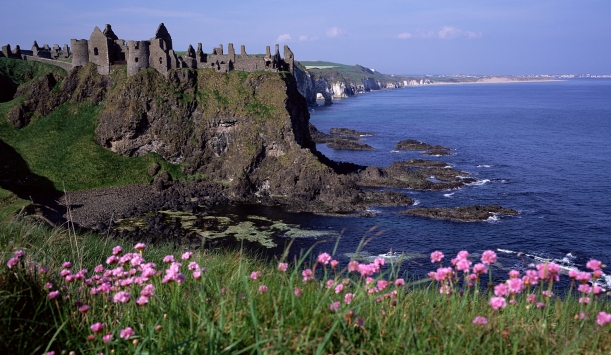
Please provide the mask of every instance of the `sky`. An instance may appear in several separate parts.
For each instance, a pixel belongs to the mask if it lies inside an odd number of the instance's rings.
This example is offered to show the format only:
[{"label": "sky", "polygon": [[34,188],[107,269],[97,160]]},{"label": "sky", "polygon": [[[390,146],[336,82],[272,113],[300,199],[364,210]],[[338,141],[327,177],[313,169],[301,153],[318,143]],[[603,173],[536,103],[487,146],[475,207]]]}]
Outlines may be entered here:
[{"label": "sky", "polygon": [[94,28],[110,24],[118,37],[127,40],[147,40],[154,36],[159,23],[164,22],[172,37],[174,50],[186,50],[189,44],[202,43],[204,52],[209,53],[220,44],[233,43],[237,52],[243,43],[248,54],[264,53],[266,45],[287,44],[295,54],[296,60],[322,60],[348,64],[359,64],[387,74],[468,74],[493,75],[570,74],[611,74],[611,0],[385,0],[365,1],[313,0],[301,1],[279,0],[227,0],[173,1],[109,0],[102,1],[38,0],[2,1],[2,19],[0,23],[0,45],[19,45],[24,49],[30,49],[34,40],[40,45],[69,44],[71,38],[88,39]]}]

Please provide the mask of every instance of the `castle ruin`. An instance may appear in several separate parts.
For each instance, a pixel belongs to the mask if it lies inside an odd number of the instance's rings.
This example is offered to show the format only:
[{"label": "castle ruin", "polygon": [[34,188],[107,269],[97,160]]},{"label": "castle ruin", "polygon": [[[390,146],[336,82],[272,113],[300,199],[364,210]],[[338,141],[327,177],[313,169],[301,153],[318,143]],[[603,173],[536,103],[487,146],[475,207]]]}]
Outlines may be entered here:
[{"label": "castle ruin", "polygon": [[[41,48],[35,40],[31,51],[21,50],[18,45],[13,51],[9,45],[3,46],[0,57],[4,57],[39,61],[59,66],[67,70],[79,66],[83,66],[90,62],[96,64],[98,71],[101,75],[108,75],[112,67],[118,65],[127,65],[127,76],[133,76],[140,71],[152,67],[166,77],[170,69],[189,68],[193,69],[208,68],[221,72],[236,70],[251,72],[260,70],[276,72],[283,71],[294,72],[294,56],[288,45],[284,46],[284,57],[280,56],[279,45],[275,45],[275,51],[273,56],[268,45],[264,55],[247,55],[244,44],[240,49],[240,54],[236,54],[232,43],[228,44],[226,54],[222,44],[212,50],[212,54],[207,54],[202,51],[202,44],[198,42],[197,51],[190,44],[185,55],[178,56],[172,46],[172,38],[162,22],[158,28],[154,37],[149,40],[127,41],[118,38],[108,23],[103,32],[96,26],[89,39],[72,39],[70,44],[71,48],[66,45],[61,49],[57,44],[52,48],[45,44]],[[66,59],[72,59],[70,64]]]}]

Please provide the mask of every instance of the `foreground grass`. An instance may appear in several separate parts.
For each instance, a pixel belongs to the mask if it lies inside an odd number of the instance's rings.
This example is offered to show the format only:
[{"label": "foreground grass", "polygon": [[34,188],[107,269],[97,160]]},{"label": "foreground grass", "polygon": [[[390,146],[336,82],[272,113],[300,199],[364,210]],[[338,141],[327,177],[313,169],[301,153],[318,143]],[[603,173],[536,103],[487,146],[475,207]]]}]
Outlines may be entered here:
[{"label": "foreground grass", "polygon": [[[453,282],[454,292],[449,295],[439,293],[439,287],[427,281],[404,284],[399,278],[406,274],[399,264],[393,264],[370,279],[332,267],[327,258],[312,259],[307,255],[301,259],[288,261],[288,270],[238,250],[201,250],[190,255],[169,245],[149,246],[140,253],[129,244],[93,235],[76,235],[64,229],[50,230],[40,225],[20,221],[1,224],[0,232],[0,353],[39,354],[51,351],[62,352],[119,354],[286,353],[450,354],[459,353],[503,354],[576,353],[608,353],[611,349],[611,324],[597,325],[598,312],[610,310],[605,296],[581,305],[574,296],[542,298],[538,290],[533,292],[542,303],[538,308],[521,294],[514,297],[516,304],[495,311],[490,307],[488,291],[474,292],[476,288],[459,289]],[[6,264],[19,249],[26,253],[9,269]],[[146,279],[142,280],[144,270],[153,267],[148,261],[157,265]],[[488,324],[473,324],[477,316],[485,317]],[[117,244],[124,250],[114,249],[117,259],[107,259]],[[584,311],[584,319],[575,316]],[[173,255],[175,262],[170,262],[168,255]],[[73,265],[61,265],[70,260]]]}]

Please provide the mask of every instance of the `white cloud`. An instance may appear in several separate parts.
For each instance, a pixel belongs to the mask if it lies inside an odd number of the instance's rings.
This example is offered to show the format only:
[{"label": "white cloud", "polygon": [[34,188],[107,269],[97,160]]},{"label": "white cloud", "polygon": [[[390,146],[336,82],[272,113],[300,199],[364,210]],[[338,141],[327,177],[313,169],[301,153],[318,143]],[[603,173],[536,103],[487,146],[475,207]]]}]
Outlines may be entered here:
[{"label": "white cloud", "polygon": [[398,33],[397,38],[402,39],[409,39],[413,37],[411,33],[405,32],[399,34]]},{"label": "white cloud", "polygon": [[292,39],[290,35],[291,34],[283,34],[279,36],[278,36],[277,40],[275,41],[279,43],[284,42],[290,41]]},{"label": "white cloud", "polygon": [[340,28],[336,27],[332,27],[326,31],[327,36],[332,37],[336,37],[345,33],[345,31]]},{"label": "white cloud", "polygon": [[460,38],[474,39],[479,38],[483,36],[482,32],[478,32],[466,31],[449,26],[444,26],[442,29],[436,32],[419,29],[413,34],[408,32],[404,32],[397,35],[397,39],[409,39],[413,38],[426,39],[442,39],[446,40]]},{"label": "white cloud", "polygon": [[304,35],[302,35],[298,37],[299,41],[314,41],[318,39],[317,37],[311,37]]}]

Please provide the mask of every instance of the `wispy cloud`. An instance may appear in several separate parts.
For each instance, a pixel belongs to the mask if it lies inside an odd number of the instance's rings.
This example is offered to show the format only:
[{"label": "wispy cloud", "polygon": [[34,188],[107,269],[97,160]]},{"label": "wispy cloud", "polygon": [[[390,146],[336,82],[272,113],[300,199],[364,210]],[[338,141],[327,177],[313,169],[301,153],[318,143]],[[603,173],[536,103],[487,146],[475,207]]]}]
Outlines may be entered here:
[{"label": "wispy cloud", "polygon": [[311,37],[304,35],[302,35],[298,37],[299,41],[315,41],[319,38],[315,37]]},{"label": "wispy cloud", "polygon": [[279,35],[276,41],[276,42],[280,43],[290,41],[292,38],[290,34],[283,34]]},{"label": "wispy cloud", "polygon": [[428,31],[420,29],[416,30],[415,33],[404,32],[397,35],[397,39],[410,39],[414,38],[421,39],[439,39],[446,40],[460,38],[475,39],[483,37],[482,32],[478,32],[466,31],[449,26],[444,26],[441,30],[437,31]]},{"label": "wispy cloud", "polygon": [[326,31],[326,35],[329,37],[336,37],[340,35],[345,34],[345,31],[342,29],[338,27],[332,27]]},{"label": "wispy cloud", "polygon": [[179,11],[170,11],[147,8],[130,7],[132,8],[120,8],[116,10],[120,12],[131,13],[138,15],[152,17],[170,17],[183,18],[202,17],[197,13],[193,12]]}]

